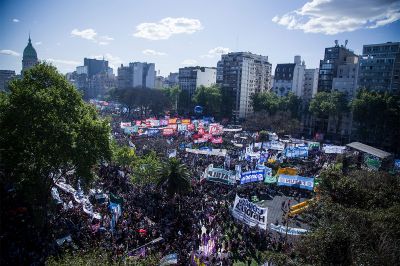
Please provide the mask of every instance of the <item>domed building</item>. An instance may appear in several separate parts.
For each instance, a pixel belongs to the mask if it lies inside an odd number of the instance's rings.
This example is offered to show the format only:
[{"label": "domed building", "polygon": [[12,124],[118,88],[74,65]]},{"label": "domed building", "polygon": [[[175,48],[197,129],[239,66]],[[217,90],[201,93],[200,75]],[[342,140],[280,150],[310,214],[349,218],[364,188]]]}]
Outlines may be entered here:
[{"label": "domed building", "polygon": [[38,61],[38,60],[36,51],[32,45],[30,36],[29,35],[28,43],[23,52],[22,68],[22,72],[32,67],[39,62]]}]

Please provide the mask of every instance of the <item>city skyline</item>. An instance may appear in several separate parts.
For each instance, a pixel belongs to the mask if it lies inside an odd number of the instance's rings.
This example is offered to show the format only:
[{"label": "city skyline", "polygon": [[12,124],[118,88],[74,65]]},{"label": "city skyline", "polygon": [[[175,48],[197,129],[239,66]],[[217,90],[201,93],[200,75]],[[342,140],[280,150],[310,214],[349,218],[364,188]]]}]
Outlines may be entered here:
[{"label": "city skyline", "polygon": [[[10,69],[19,73],[21,69],[22,52],[28,41],[29,33],[40,60],[52,63],[63,73],[74,71],[76,66],[83,65],[83,58],[106,58],[116,74],[118,66],[136,61],[155,63],[156,69],[164,76],[171,72],[177,72],[180,67],[197,65],[215,67],[222,53],[244,51],[267,56],[274,69],[277,63],[292,63],[294,55],[301,55],[308,68],[317,68],[324,54],[324,48],[334,46],[334,40],[339,40],[339,44],[344,44],[345,40],[349,40],[348,47],[361,55],[363,44],[380,43],[399,40],[397,32],[400,26],[399,17],[400,2],[391,1],[350,1],[334,0],[330,1],[314,0],[313,1],[285,2],[271,1],[267,3],[260,1],[240,2],[236,1],[200,2],[159,1],[155,3],[119,1],[114,2],[98,1],[77,2],[23,1],[1,2],[0,30],[3,37],[0,41],[0,69]],[[357,15],[351,12],[357,7]],[[85,12],[76,12],[77,7]]]}]

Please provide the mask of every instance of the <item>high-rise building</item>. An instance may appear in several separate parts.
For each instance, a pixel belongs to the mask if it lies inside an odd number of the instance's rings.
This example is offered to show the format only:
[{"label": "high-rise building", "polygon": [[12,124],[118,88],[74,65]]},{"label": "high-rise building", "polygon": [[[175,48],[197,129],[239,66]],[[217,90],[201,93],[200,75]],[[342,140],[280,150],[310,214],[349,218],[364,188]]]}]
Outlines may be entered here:
[{"label": "high-rise building", "polygon": [[232,117],[236,122],[247,117],[249,115],[253,113],[253,110],[251,102],[251,94],[258,93],[264,91],[269,90],[271,86],[271,65],[268,61],[268,57],[260,55],[253,54],[249,52],[235,52],[222,55],[221,60],[218,64],[219,70],[219,77],[218,82],[220,85],[222,90],[224,106],[223,107],[223,114]]},{"label": "high-rise building", "polygon": [[11,80],[15,77],[15,71],[11,70],[0,70],[0,91],[8,91],[8,85]]},{"label": "high-rise building", "polygon": [[302,98],[304,86],[305,65],[304,61],[301,63],[301,56],[294,56],[294,63],[282,64],[277,64],[275,72],[272,90],[274,92],[279,96],[287,96],[290,91],[297,96]]},{"label": "high-rise building", "polygon": [[302,97],[304,100],[309,101],[314,97],[317,92],[318,82],[318,75],[319,69],[317,68],[315,69],[305,69],[304,80],[304,87]]},{"label": "high-rise building", "polygon": [[388,91],[400,94],[400,42],[386,42],[388,43],[374,44],[363,45],[363,53],[360,62],[359,78],[358,87],[360,88],[364,88],[375,91]]},{"label": "high-rise building", "polygon": [[162,89],[164,87],[164,83],[165,79],[163,76],[156,76],[155,81],[155,88],[158,89]]},{"label": "high-rise building", "polygon": [[32,67],[36,64],[38,63],[38,59],[36,51],[32,45],[30,36],[29,35],[28,43],[23,52],[22,69],[21,73],[22,75],[24,71],[27,70]]},{"label": "high-rise building", "polygon": [[121,65],[118,69],[118,88],[122,89],[125,88],[133,88],[138,87],[155,89],[155,77],[156,79],[155,65],[154,63],[140,62],[134,62],[129,64],[129,66],[125,66]]},{"label": "high-rise building", "polygon": [[83,93],[83,96],[85,100],[96,98],[103,98],[108,91],[113,88],[117,87],[117,82],[114,74],[113,73],[112,68],[108,67],[108,61],[104,60],[101,60],[84,58],[84,66],[78,66],[75,71],[66,75],[67,80]]},{"label": "high-rise building", "polygon": [[350,60],[356,56],[353,51],[346,48],[347,42],[346,40],[346,45],[339,46],[337,39],[334,47],[325,48],[324,60],[320,60],[319,74],[318,83],[318,91],[325,91],[330,92],[332,89],[333,78],[338,77],[338,67],[341,65],[345,65],[348,60]]},{"label": "high-rise building", "polygon": [[181,90],[187,91],[190,99],[192,99],[194,95],[197,88],[201,86],[210,86],[216,83],[216,68],[208,67],[201,67],[195,66],[197,67],[185,67],[179,69],[179,85]]},{"label": "high-rise building", "polygon": [[346,58],[346,62],[338,66],[337,71],[337,76],[333,78],[332,83],[332,91],[338,91],[344,93],[349,100],[353,99],[356,95],[357,89],[357,81],[359,69],[359,56],[349,56]]},{"label": "high-rise building", "polygon": [[108,61],[107,61],[103,59],[101,60],[88,58],[84,58],[84,67],[87,67],[87,73],[89,78],[92,78],[93,76],[102,72],[108,72],[113,70],[108,66]]},{"label": "high-rise building", "polygon": [[164,86],[166,87],[170,87],[179,86],[179,73],[172,73],[172,71],[164,81]]}]

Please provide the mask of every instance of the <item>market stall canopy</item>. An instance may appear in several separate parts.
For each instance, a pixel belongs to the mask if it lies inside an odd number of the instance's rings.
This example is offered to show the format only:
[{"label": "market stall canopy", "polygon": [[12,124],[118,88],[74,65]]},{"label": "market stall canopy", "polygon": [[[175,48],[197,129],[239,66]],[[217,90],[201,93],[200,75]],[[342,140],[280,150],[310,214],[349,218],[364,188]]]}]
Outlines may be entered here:
[{"label": "market stall canopy", "polygon": [[347,144],[347,146],[354,149],[377,157],[381,159],[385,159],[391,156],[391,154],[390,153],[373,147],[359,142],[354,142]]}]

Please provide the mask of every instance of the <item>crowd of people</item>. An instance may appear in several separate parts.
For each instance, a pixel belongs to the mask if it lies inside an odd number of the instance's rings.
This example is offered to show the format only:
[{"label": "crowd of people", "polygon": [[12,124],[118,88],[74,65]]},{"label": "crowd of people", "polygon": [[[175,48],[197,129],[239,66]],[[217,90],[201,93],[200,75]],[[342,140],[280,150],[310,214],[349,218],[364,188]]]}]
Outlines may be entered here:
[{"label": "crowd of people", "polygon": [[[292,201],[282,201],[282,219],[273,223],[286,225],[288,221],[286,214],[291,204],[298,203],[301,198],[313,198],[313,192],[297,188],[281,187],[275,184],[255,183],[235,186],[205,181],[200,178],[209,164],[234,171],[236,165],[240,165],[243,171],[254,170],[257,163],[253,160],[246,160],[243,155],[245,147],[257,141],[257,135],[252,133],[244,134],[238,140],[234,133],[223,134],[224,144],[206,144],[215,148],[228,150],[229,163],[225,157],[188,153],[181,144],[189,144],[196,149],[205,144],[194,144],[190,135],[186,134],[164,137],[135,137],[124,134],[119,127],[120,119],[114,119],[113,127],[113,136],[121,145],[132,145],[139,156],[155,150],[161,160],[167,160],[169,151],[175,150],[174,156],[187,166],[190,173],[192,188],[188,194],[170,197],[154,184],[137,184],[131,180],[131,169],[110,163],[102,163],[97,170],[98,179],[93,187],[90,199],[94,211],[100,214],[100,220],[83,211],[79,203],[75,202],[73,195],[59,191],[60,203],[50,222],[53,241],[50,248],[46,248],[46,254],[28,254],[28,257],[20,258],[21,265],[25,260],[41,262],[49,254],[62,254],[66,249],[77,250],[87,250],[99,248],[110,252],[112,259],[116,261],[133,259],[140,260],[151,254],[161,258],[169,254],[177,254],[179,265],[232,265],[235,261],[250,262],[255,259],[258,263],[263,263],[261,255],[265,250],[290,252],[293,241],[284,235],[268,229],[264,230],[257,227],[251,227],[233,218],[231,210],[235,195],[251,200],[255,197],[259,199],[271,200],[276,196],[284,196]],[[284,159],[270,167],[296,166],[299,174],[307,176],[317,176],[320,170],[336,157],[317,152],[310,153],[308,159]],[[121,214],[115,222],[108,203],[111,197],[117,198],[121,208]],[[270,150],[268,156],[280,157],[279,152]],[[235,143],[241,143],[243,149],[232,144],[236,137]],[[21,251],[13,250],[16,254]]]}]

